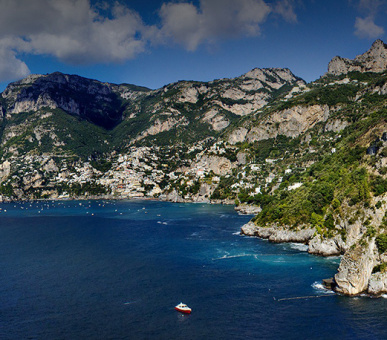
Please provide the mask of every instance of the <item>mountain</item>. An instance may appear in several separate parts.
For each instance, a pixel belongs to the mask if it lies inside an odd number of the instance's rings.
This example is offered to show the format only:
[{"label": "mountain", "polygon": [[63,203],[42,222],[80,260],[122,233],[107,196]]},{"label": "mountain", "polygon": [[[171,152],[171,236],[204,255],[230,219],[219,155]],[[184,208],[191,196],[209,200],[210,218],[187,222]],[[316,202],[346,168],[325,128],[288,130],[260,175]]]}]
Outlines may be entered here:
[{"label": "mountain", "polygon": [[337,56],[333,58],[330,62],[328,66],[328,74],[338,75],[345,74],[349,72],[357,71],[362,72],[382,72],[386,70],[387,66],[387,45],[380,40],[376,40],[368,51],[363,54],[356,57],[352,60],[344,58]]},{"label": "mountain", "polygon": [[[22,152],[41,146],[40,140],[45,137],[44,150],[56,153],[70,152],[86,158],[91,153],[100,153],[140,141],[162,144],[185,141],[193,142],[217,135],[229,125],[243,116],[251,114],[262,107],[295,84],[305,84],[302,80],[296,77],[287,69],[255,69],[236,79],[220,79],[208,83],[183,81],[165,86],[161,89],[154,90],[127,84],[115,85],[57,72],[49,75],[33,75],[17,82],[11,83],[1,95],[0,110],[3,117],[2,144],[6,153],[11,148],[18,148]],[[88,136],[85,141],[82,136]]]},{"label": "mountain", "polygon": [[310,253],[326,256],[343,255],[339,270],[333,281],[336,291],[350,296],[365,292],[376,295],[387,292],[387,77],[384,42],[376,41],[369,51],[352,60],[334,57],[329,65],[329,72],[309,85],[286,68],[255,69],[239,77],[208,82],[180,81],[155,90],[128,84],[109,84],[77,76],[58,73],[31,76],[9,85],[0,97],[0,196],[2,200],[49,198],[118,198],[151,197],[178,202],[207,202],[235,204],[240,211],[253,211],[256,215],[241,231],[247,235],[258,236],[276,242],[300,242],[308,244]]},{"label": "mountain", "polygon": [[10,84],[2,94],[3,102],[3,107],[9,118],[12,115],[24,112],[38,111],[44,108],[55,109],[60,109],[67,113],[89,121],[102,127],[109,129],[115,126],[121,122],[124,109],[125,109],[124,100],[135,98],[150,91],[149,89],[130,85],[115,85],[84,78],[74,75],[66,75],[58,72],[47,75],[32,75],[22,80]]}]

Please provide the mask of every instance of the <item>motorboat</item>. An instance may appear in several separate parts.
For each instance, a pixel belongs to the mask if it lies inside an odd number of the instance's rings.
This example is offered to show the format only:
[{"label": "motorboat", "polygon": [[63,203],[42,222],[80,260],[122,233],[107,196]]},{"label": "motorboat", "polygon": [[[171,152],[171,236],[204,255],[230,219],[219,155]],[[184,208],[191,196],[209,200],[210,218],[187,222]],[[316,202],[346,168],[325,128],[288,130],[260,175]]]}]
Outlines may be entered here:
[{"label": "motorboat", "polygon": [[176,310],[182,313],[189,314],[191,313],[191,308],[190,308],[185,304],[181,302],[181,303],[176,306],[175,305],[175,310]]}]

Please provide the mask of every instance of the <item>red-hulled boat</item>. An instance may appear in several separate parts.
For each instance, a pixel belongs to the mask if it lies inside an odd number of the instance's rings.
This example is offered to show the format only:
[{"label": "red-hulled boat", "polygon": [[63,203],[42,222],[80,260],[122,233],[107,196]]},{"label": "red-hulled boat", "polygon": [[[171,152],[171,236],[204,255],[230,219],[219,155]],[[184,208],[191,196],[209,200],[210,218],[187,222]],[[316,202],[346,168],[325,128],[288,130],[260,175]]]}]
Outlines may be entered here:
[{"label": "red-hulled boat", "polygon": [[185,304],[181,303],[176,306],[175,305],[175,310],[176,310],[182,313],[189,314],[191,313],[191,308],[190,308]]}]

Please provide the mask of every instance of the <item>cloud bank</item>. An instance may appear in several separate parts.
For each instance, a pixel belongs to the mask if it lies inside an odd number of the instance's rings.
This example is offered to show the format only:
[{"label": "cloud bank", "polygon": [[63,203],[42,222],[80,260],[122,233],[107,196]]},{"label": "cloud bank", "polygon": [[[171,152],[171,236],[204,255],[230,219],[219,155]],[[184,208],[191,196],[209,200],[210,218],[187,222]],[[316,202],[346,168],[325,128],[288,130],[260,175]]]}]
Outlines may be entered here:
[{"label": "cloud bank", "polygon": [[357,17],[355,23],[355,29],[356,27],[355,33],[358,37],[363,38],[374,39],[379,37],[383,35],[384,31],[383,27],[376,25],[372,16],[367,16],[369,17],[363,18]]},{"label": "cloud bank", "polygon": [[218,39],[229,37],[235,37],[243,34],[255,36],[260,34],[260,26],[266,19],[272,9],[262,0],[201,0],[199,9],[191,3],[171,3],[163,4],[160,11],[160,16],[162,20],[162,34],[171,38],[176,42],[184,46],[191,51],[195,50],[199,44],[206,42],[212,42]]},{"label": "cloud bank", "polygon": [[0,0],[0,81],[22,78],[31,72],[21,58],[22,54],[46,55],[53,56],[62,62],[70,64],[117,63],[131,59],[155,45],[175,43],[190,51],[194,51],[202,44],[212,44],[220,40],[242,36],[260,36],[261,26],[272,13],[278,15],[288,22],[296,22],[297,18],[294,9],[293,0],[279,0],[271,5],[263,0],[200,0],[198,7],[190,2],[170,2],[160,3],[159,13],[160,25],[147,25],[138,13],[118,1],[112,2],[101,2],[91,6],[90,0]]},{"label": "cloud bank", "polygon": [[355,21],[355,35],[361,38],[374,39],[382,36],[385,32],[383,26],[378,26],[375,22],[377,14],[379,13],[381,8],[385,7],[387,1],[383,0],[360,0],[358,3],[358,11],[367,15],[363,18],[358,16]]}]

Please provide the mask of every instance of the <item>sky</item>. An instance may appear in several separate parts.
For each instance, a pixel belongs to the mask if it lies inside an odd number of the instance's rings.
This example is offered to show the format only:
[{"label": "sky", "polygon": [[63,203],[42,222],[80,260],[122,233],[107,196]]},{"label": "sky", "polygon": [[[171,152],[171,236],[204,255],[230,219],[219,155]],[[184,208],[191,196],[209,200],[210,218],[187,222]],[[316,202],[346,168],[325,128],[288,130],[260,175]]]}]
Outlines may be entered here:
[{"label": "sky", "polygon": [[237,77],[254,68],[285,67],[308,82],[315,80],[326,72],[329,61],[336,55],[352,59],[368,50],[375,39],[386,40],[387,18],[387,0],[181,0],[25,0],[0,0],[0,92],[4,90],[8,83],[25,77],[30,74],[45,74],[57,71],[113,83],[130,83],[155,89],[180,80],[209,81],[215,79]]}]

